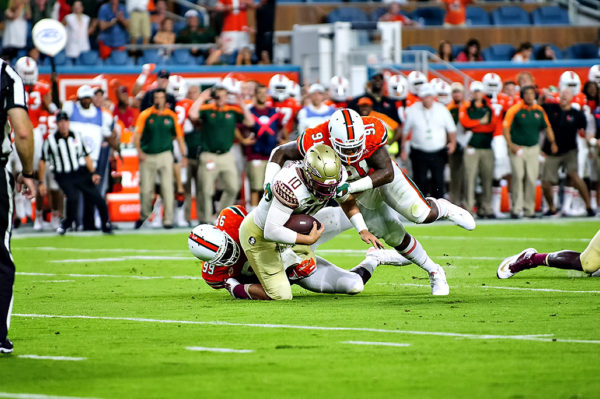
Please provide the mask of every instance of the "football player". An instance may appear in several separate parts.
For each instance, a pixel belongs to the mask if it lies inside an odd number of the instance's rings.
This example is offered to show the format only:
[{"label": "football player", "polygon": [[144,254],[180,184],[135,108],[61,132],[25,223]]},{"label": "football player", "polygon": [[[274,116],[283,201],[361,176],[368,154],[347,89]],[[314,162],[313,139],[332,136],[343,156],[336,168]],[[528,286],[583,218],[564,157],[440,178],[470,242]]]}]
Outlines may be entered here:
[{"label": "football player", "polygon": [[295,88],[299,86],[294,82],[285,76],[280,74],[276,74],[269,80],[268,91],[271,97],[272,105],[283,117],[282,124],[291,135],[294,132],[297,114],[302,107],[300,104],[300,98],[295,98],[292,94],[296,95]]},{"label": "football player", "polygon": [[[270,299],[254,274],[241,247],[239,236],[239,228],[247,212],[242,206],[232,206],[221,211],[214,225],[204,224],[198,226],[190,233],[188,241],[191,252],[202,261],[202,277],[208,285],[215,289],[226,288],[235,299],[255,299],[266,300]],[[291,284],[295,283],[308,290],[321,293],[340,293],[353,295],[361,292],[376,267],[383,263],[397,265],[403,265],[411,263],[393,251],[370,248],[365,259],[357,266],[350,271],[344,270],[317,256],[315,269],[311,274],[312,264],[310,259],[303,259],[303,254],[296,254],[292,248],[285,248],[280,253],[284,269]],[[314,216],[325,223],[345,217],[340,207],[326,207]],[[314,245],[320,245],[320,240]]]},{"label": "football player", "polygon": [[407,99],[408,93],[408,82],[406,78],[402,75],[392,75],[388,78],[387,83],[388,97],[396,101],[395,105],[397,110],[399,120],[403,124],[405,120],[405,111],[410,105]]},{"label": "football player", "polygon": [[[309,274],[316,267],[315,259],[310,245],[315,244],[321,236],[325,228],[325,223],[318,230],[316,222],[308,235],[298,233],[284,226],[292,214],[304,214],[313,215],[326,206],[330,200],[334,198],[339,184],[344,182],[347,176],[338,156],[332,148],[323,144],[314,146],[306,151],[303,161],[292,163],[281,169],[272,177],[271,182],[259,204],[244,220],[240,227],[240,243],[253,270],[270,299],[292,299],[291,288],[278,251],[284,244],[294,246],[294,252],[304,254],[302,262],[308,262],[305,267]],[[365,242],[371,244],[375,247],[383,248],[382,244],[369,230],[352,196],[348,194],[337,199],[347,217]]]},{"label": "football player", "polygon": [[534,248],[529,248],[516,255],[507,258],[502,261],[497,270],[497,277],[500,279],[506,279],[511,277],[521,271],[534,268],[538,266],[545,266],[555,268],[583,271],[594,277],[600,277],[600,229],[592,239],[585,250],[581,253],[573,251],[566,250],[550,253],[538,253]]},{"label": "football player", "polygon": [[350,92],[350,87],[348,79],[347,79],[342,76],[336,76],[331,77],[329,88],[329,96],[331,100],[331,104],[337,109],[342,108],[346,108],[349,100],[351,99]]},{"label": "football player", "polygon": [[408,93],[406,101],[407,101],[406,108],[417,102],[420,101],[418,94],[420,86],[428,82],[427,78],[425,74],[419,71],[413,71],[409,73],[407,78],[408,84],[408,89],[409,93]]},{"label": "football player", "polygon": [[428,272],[434,295],[446,295],[450,292],[443,268],[431,260],[419,242],[404,230],[400,215],[415,223],[431,223],[441,218],[448,219],[468,230],[473,230],[476,225],[470,213],[444,199],[424,198],[414,184],[390,158],[385,146],[388,140],[386,129],[378,118],[362,117],[354,111],[347,109],[337,110],[329,121],[307,130],[293,143],[284,144],[273,151],[266,170],[265,183],[268,184],[286,161],[301,159],[313,145],[323,143],[333,148],[340,157],[349,174],[348,183],[341,184],[337,195],[356,194],[356,201],[361,212],[365,217],[370,230],[377,236],[382,238],[402,255]]}]

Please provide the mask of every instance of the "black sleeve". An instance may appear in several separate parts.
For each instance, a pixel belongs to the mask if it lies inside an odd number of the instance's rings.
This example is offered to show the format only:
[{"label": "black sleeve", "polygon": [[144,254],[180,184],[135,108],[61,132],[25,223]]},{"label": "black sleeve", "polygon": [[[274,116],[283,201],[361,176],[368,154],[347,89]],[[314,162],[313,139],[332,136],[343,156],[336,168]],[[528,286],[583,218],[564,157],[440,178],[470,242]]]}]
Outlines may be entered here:
[{"label": "black sleeve", "polygon": [[578,128],[583,129],[585,130],[587,127],[587,120],[584,113],[582,111],[578,111],[579,120],[578,127]]},{"label": "black sleeve", "polygon": [[166,99],[167,102],[170,109],[174,111],[175,111],[176,104],[177,102],[175,98],[172,94],[167,94]]},{"label": "black sleeve", "polygon": [[147,91],[144,95],[140,104],[140,112],[144,111],[145,109],[150,108],[153,104],[153,100],[154,90]]},{"label": "black sleeve", "polygon": [[0,82],[1,86],[0,93],[0,99],[2,99],[2,104],[3,111],[7,111],[13,108],[19,107],[27,110],[27,100],[25,91],[22,80],[18,74],[14,70],[11,66],[4,62],[1,63]]}]

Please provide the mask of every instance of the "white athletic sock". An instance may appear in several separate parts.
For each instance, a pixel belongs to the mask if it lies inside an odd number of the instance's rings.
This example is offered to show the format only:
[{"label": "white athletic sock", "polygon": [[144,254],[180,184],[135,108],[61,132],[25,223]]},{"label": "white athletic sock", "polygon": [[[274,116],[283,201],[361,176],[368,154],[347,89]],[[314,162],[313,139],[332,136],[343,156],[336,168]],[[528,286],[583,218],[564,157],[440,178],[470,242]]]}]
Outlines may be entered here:
[{"label": "white athletic sock", "polygon": [[501,214],[501,200],[502,188],[501,186],[495,187],[495,185],[492,189],[492,209],[493,213],[497,216]]},{"label": "white athletic sock", "polygon": [[403,250],[399,250],[398,252],[411,261],[428,272],[429,273],[438,270],[439,265],[434,262],[427,254],[423,247],[421,245],[414,237],[410,236],[411,239],[409,245]]},{"label": "white athletic sock", "polygon": [[569,187],[570,186],[565,186],[564,191],[564,199],[562,208],[562,212],[566,214],[570,213],[573,199],[573,188]]},{"label": "white athletic sock", "polygon": [[595,210],[595,208],[596,210],[598,205],[597,202],[597,194],[596,190],[592,190],[590,193],[590,200],[591,208]]}]

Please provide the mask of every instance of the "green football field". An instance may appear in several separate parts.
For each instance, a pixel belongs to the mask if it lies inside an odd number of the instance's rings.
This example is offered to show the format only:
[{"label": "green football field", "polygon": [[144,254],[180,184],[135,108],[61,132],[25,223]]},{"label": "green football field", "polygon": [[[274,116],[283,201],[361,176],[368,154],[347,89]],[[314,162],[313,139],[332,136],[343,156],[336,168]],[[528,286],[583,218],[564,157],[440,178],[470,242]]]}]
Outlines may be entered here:
[{"label": "green football field", "polygon": [[[317,294],[294,287],[294,301],[280,302],[234,301],[225,290],[212,290],[200,278],[200,265],[187,250],[187,231],[150,231],[135,235],[121,231],[113,236],[91,235],[15,235],[12,243],[17,270],[14,305],[10,336],[16,346],[13,354],[0,357],[0,398],[261,398],[600,398],[600,279],[586,277],[582,273],[540,267],[501,281],[495,277],[496,266],[503,258],[531,246],[543,252],[564,249],[583,250],[600,225],[597,220],[584,220],[480,224],[473,233],[448,224],[406,227],[422,243],[434,260],[444,265],[451,289],[449,297],[431,297],[427,274],[415,266],[380,266],[361,294],[354,296]],[[350,231],[321,247],[320,254],[348,270],[360,261],[367,247]]]}]

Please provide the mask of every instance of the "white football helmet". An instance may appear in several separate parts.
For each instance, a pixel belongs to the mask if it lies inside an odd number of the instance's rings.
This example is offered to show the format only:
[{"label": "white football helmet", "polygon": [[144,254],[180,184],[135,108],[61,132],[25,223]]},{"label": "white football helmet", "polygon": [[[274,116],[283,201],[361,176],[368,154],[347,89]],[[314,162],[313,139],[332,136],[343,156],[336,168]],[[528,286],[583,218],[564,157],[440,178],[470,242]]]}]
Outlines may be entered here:
[{"label": "white football helmet", "polygon": [[289,80],[287,89],[288,97],[293,98],[299,101],[300,101],[302,96],[301,92],[301,88],[299,84],[291,80]]},{"label": "white football helmet", "polygon": [[588,74],[588,79],[589,81],[593,81],[600,85],[600,64],[596,64],[591,67]]},{"label": "white football helmet", "polygon": [[483,76],[482,82],[484,86],[484,92],[487,96],[494,97],[500,93],[502,89],[502,81],[499,75],[495,73],[488,73]]},{"label": "white football helmet", "polygon": [[422,72],[418,71],[412,71],[408,76],[408,82],[409,92],[415,95],[418,95],[419,89],[420,86],[428,82],[427,77]]},{"label": "white football helmet", "polygon": [[220,83],[220,86],[225,88],[228,92],[227,101],[230,104],[235,104],[238,102],[236,96],[241,95],[242,91],[242,83],[241,81],[230,76],[226,76]]},{"label": "white football helmet", "polygon": [[408,92],[408,82],[406,78],[402,75],[393,75],[388,78],[387,83],[388,97],[398,100],[402,100],[406,99]]},{"label": "white football helmet", "polygon": [[349,96],[349,92],[350,88],[348,79],[341,76],[333,76],[330,81],[329,90],[330,97],[334,101],[342,102],[347,100]]},{"label": "white football helmet", "polygon": [[435,88],[437,99],[440,103],[444,105],[448,105],[452,100],[452,95],[451,97],[452,91],[451,86],[446,82],[441,79],[435,83]]},{"label": "white football helmet", "polygon": [[173,95],[177,101],[184,99],[187,94],[187,84],[185,80],[182,76],[178,75],[170,75],[169,80],[168,88],[167,89],[168,93]]},{"label": "white football helmet", "polygon": [[15,71],[19,74],[23,81],[24,85],[32,86],[37,82],[38,78],[38,70],[37,63],[32,57],[25,56],[18,59],[15,65]]},{"label": "white football helmet", "polygon": [[570,89],[572,95],[576,95],[580,93],[581,89],[581,82],[579,76],[575,72],[571,71],[567,71],[560,75],[559,86],[559,91],[566,89]]},{"label": "white football helmet", "polygon": [[225,232],[212,225],[206,224],[202,224],[195,227],[188,236],[188,246],[193,255],[202,260],[217,266],[232,266],[237,262],[240,256],[240,250],[236,242]]},{"label": "white football helmet", "polygon": [[346,164],[351,164],[360,160],[365,149],[366,134],[363,121],[360,115],[354,110],[344,108],[336,111],[332,115],[328,124],[328,128],[331,142],[333,148],[340,158]]},{"label": "white football helmet", "polygon": [[268,89],[269,95],[276,101],[280,102],[286,100],[289,96],[289,92],[290,88],[289,79],[285,76],[281,74],[276,74],[270,79]]}]

